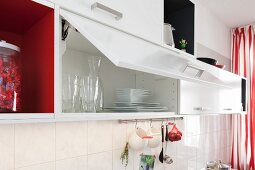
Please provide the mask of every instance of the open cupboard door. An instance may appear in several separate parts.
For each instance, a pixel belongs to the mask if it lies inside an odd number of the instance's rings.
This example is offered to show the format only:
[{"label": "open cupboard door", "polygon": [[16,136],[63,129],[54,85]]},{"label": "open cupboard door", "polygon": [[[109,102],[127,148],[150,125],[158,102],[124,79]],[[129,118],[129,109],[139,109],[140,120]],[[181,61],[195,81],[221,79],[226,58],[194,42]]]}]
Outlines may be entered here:
[{"label": "open cupboard door", "polygon": [[[180,83],[179,90],[180,102],[182,103],[178,110],[178,114],[197,114],[210,112],[217,113],[238,113],[242,112],[241,107],[241,86],[242,78],[229,72],[201,62],[195,59],[190,55],[186,53],[155,44],[105,25],[92,20],[61,9],[60,14],[68,23],[76,29],[94,46],[116,66],[161,76],[183,80],[196,82],[194,88],[200,90],[195,86],[202,84],[205,90],[204,93],[211,92],[208,97],[213,96],[209,101],[213,101],[211,104],[199,102],[205,99],[203,95],[198,97],[194,96],[199,103],[190,104],[190,108],[184,110],[186,102],[190,103],[182,100],[184,96],[189,96],[189,91],[193,89],[186,88],[186,84]],[[231,95],[226,98],[219,96],[224,101],[230,99],[234,102],[221,102],[214,98],[214,96],[218,97],[221,90]],[[212,111],[208,111],[203,108],[208,108],[206,107],[215,109]],[[209,82],[211,89],[207,88]],[[211,94],[215,91],[215,94]]]},{"label": "open cupboard door", "polygon": [[184,52],[156,44],[137,37],[105,25],[84,17],[62,9],[60,9],[60,14],[63,18],[65,20],[79,31],[83,36],[109,59],[113,63],[117,66],[138,71],[184,80],[201,82],[234,88],[241,88],[241,77],[224,70],[219,69],[215,67],[201,62],[197,60],[192,56]]}]

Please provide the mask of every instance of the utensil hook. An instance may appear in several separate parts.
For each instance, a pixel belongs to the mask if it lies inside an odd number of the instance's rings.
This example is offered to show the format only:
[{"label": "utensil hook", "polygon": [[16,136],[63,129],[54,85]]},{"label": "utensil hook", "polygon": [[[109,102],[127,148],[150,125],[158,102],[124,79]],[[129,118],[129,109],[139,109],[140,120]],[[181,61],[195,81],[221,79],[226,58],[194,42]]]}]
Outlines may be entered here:
[{"label": "utensil hook", "polygon": [[152,118],[150,122],[150,127],[152,127],[152,120],[153,122]]},{"label": "utensil hook", "polygon": [[137,128],[138,121],[136,119],[135,128]]}]

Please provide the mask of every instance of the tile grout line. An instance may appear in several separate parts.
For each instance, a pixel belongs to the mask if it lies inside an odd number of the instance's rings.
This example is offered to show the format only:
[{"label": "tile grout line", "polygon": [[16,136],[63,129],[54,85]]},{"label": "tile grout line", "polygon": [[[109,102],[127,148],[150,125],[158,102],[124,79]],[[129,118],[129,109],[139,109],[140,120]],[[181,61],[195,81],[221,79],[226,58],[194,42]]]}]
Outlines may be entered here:
[{"label": "tile grout line", "polygon": [[88,169],[88,125],[89,127],[88,123],[90,122],[86,121],[85,120],[86,126],[86,169]]},{"label": "tile grout line", "polygon": [[16,170],[22,168],[26,168],[35,166],[47,164],[52,163],[54,163],[54,161],[46,161],[48,162],[43,162],[39,163],[26,165],[24,166],[17,167],[13,170]]},{"label": "tile grout line", "polygon": [[56,150],[57,146],[57,131],[56,133],[57,129],[56,131],[57,124],[55,121],[54,125],[55,137],[55,149],[54,147],[55,151],[55,161],[54,159],[55,163],[54,166],[55,164],[55,170],[56,170],[57,166],[56,164],[57,156],[57,148]]},{"label": "tile grout line", "polygon": [[17,125],[13,124],[13,131],[14,139],[13,143],[14,147],[14,151],[13,149],[14,154],[13,157],[14,155],[13,160],[13,168],[16,169],[15,164],[15,160],[16,162],[15,158],[16,154],[14,153],[16,153],[16,149],[15,145],[16,139],[15,135],[16,133],[16,126]]},{"label": "tile grout line", "polygon": [[113,123],[114,125],[113,121],[110,121],[111,125],[111,130],[112,142],[111,140],[112,145],[111,149],[112,155],[112,170],[114,165],[113,162],[114,162],[113,159],[113,147],[114,149],[113,143],[114,137],[113,130],[114,132],[113,127]]}]

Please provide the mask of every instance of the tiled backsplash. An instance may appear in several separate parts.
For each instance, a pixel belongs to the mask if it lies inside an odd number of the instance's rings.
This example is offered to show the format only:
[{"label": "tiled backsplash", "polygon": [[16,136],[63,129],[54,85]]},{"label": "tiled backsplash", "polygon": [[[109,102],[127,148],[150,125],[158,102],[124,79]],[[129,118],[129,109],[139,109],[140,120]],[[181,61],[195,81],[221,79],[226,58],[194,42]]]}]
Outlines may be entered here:
[{"label": "tiled backsplash", "polygon": [[[120,155],[125,145],[128,135],[135,127],[135,123],[125,124],[120,124],[116,121],[90,121],[88,122],[70,122],[52,123],[32,124],[0,125],[0,170],[94,170],[124,170],[120,160]],[[230,158],[231,132],[231,115],[222,115],[220,116],[192,116],[186,117],[182,120],[176,121],[178,127],[183,133],[183,137],[181,141],[168,144],[167,154],[173,158],[174,163],[170,165],[164,165],[159,162],[158,158],[161,148],[152,149],[151,152],[157,154],[157,160],[155,164],[155,170],[198,170],[203,168],[207,160],[221,159],[226,162],[229,162]],[[130,151],[129,156],[129,163],[127,167],[128,170],[139,170],[139,157],[140,153]],[[150,122],[138,123],[138,126],[145,129],[149,127]],[[153,122],[152,125],[159,128],[162,122]]]}]

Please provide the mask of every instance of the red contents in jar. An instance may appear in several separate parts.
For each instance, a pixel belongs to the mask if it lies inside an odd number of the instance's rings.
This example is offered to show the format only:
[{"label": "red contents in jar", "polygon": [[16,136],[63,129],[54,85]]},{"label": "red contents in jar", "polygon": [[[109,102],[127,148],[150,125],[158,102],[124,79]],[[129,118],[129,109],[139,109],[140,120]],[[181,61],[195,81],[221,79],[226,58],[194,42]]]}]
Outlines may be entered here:
[{"label": "red contents in jar", "polygon": [[9,56],[10,57],[1,57],[0,55],[0,112],[14,112],[19,111],[21,106],[20,100],[20,96],[21,88],[20,90],[21,82],[21,77],[18,65],[14,58]]}]

